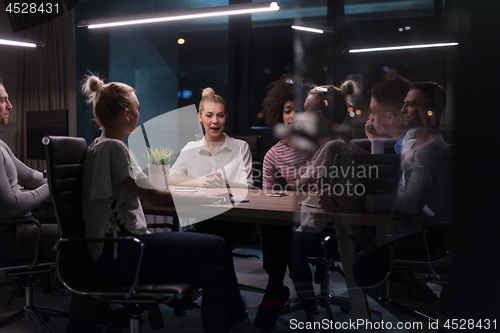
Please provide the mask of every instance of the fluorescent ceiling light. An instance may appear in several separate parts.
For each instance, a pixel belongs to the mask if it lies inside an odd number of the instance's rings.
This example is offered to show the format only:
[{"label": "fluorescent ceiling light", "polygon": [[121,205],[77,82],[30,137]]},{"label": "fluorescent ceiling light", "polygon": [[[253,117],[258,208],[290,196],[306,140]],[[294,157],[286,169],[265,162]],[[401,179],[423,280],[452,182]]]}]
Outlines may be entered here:
[{"label": "fluorescent ceiling light", "polygon": [[80,21],[77,25],[77,27],[88,27],[89,29],[120,26],[140,24],[162,22],[219,16],[256,13],[274,11],[278,11],[280,8],[277,2],[271,1],[266,2],[262,2],[242,4],[192,9],[179,11],[163,12],[137,15]]},{"label": "fluorescent ceiling light", "polygon": [[430,44],[412,45],[399,46],[387,47],[372,48],[360,49],[355,49],[349,50],[349,53],[376,52],[380,51],[401,50],[410,49],[427,48],[442,47],[451,46],[455,46],[459,44],[457,43],[438,43],[434,44]]},{"label": "fluorescent ceiling light", "polygon": [[322,25],[316,25],[302,26],[292,25],[291,28],[293,29],[310,32],[322,34],[325,32],[329,33],[333,33],[334,32],[331,28],[325,27],[327,26],[323,27]]},{"label": "fluorescent ceiling light", "polygon": [[43,42],[39,41],[33,41],[14,38],[10,37],[11,38],[0,37],[0,45],[18,46],[23,47],[29,47],[34,48],[38,46],[44,47],[45,45]]},{"label": "fluorescent ceiling light", "polygon": [[291,28],[297,30],[305,31],[310,32],[323,34],[323,30],[311,28],[307,27],[299,26],[292,25]]}]

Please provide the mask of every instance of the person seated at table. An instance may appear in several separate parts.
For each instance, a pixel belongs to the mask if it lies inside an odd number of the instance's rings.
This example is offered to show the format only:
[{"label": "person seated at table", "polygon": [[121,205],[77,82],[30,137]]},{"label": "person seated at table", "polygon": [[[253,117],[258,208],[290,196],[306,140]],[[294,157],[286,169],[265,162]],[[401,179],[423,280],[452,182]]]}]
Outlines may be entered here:
[{"label": "person seated at table", "polygon": [[212,88],[208,87],[203,90],[199,108],[198,117],[204,131],[205,135],[201,140],[189,142],[182,150],[175,163],[170,170],[169,183],[173,185],[218,188],[229,186],[234,187],[252,187],[253,183],[251,170],[252,166],[252,159],[248,142],[233,138],[223,132],[228,115],[224,101],[221,96],[215,94]]},{"label": "person seated at table", "polygon": [[[39,219],[30,212],[40,206],[50,195],[48,185],[41,172],[36,171],[28,167],[15,156],[12,151],[4,141],[0,140],[0,222],[7,222],[15,220],[28,220],[34,218]],[[38,248],[38,259],[51,259],[56,256],[52,249],[60,234],[57,224],[42,224],[39,229],[35,224],[20,224],[0,227],[0,260],[14,261],[19,260],[33,260],[36,250],[37,240],[40,236],[40,242]],[[9,121],[9,114],[12,109],[12,104],[0,77],[0,127],[7,125]],[[25,191],[20,190],[19,186],[24,187]]]},{"label": "person seated at table", "polygon": [[[0,228],[0,260],[16,261],[33,260],[35,254],[37,241],[39,236],[38,259],[55,259],[56,255],[53,249],[60,236],[60,232],[57,223],[45,223],[48,219],[30,213],[50,197],[49,187],[41,172],[31,169],[15,157],[11,150],[1,139],[0,141],[0,222],[35,219],[41,222],[40,231],[35,224],[19,224]],[[68,333],[84,332],[86,333],[101,332],[105,327],[95,323],[98,318],[97,312],[107,322],[105,317],[114,316],[110,308],[94,303],[89,297],[78,295],[72,295],[69,312],[70,318],[67,330]],[[7,125],[12,107],[5,89],[0,78],[0,126]],[[109,333],[120,332],[112,328],[108,328]],[[20,191],[19,186],[23,186],[25,191]]]},{"label": "person seated at table", "polygon": [[[328,172],[333,164],[336,154],[368,154],[369,152],[353,143],[341,134],[345,132],[346,120],[348,113],[348,106],[353,104],[353,97],[359,95],[359,87],[356,81],[346,81],[341,88],[329,85],[321,86],[311,89],[308,94],[304,106],[306,113],[317,115],[318,119],[324,119],[318,123],[324,125],[323,133],[333,132],[329,141],[322,145],[307,165],[305,171],[301,174],[299,184],[311,184],[315,187],[307,186],[316,193],[326,186],[332,185]],[[314,296],[313,279],[307,258],[313,256],[323,256],[319,243],[327,236],[333,234],[333,230],[327,228],[327,224],[322,220],[315,219],[313,214],[307,206],[303,205],[301,213],[300,225],[292,235],[291,257],[289,267],[294,286],[308,319],[312,319],[317,313],[317,308],[315,300],[310,298]],[[328,245],[328,251],[336,253],[336,242],[332,239]],[[327,117],[335,120],[326,123],[325,119],[327,114],[334,115]]]},{"label": "person seated at table", "polygon": [[308,186],[306,190],[319,191],[324,186],[329,185],[330,181],[328,173],[329,167],[333,165],[336,154],[368,154],[366,150],[351,142],[344,134],[350,133],[350,128],[348,112],[348,105],[352,105],[355,97],[361,95],[359,85],[356,81],[348,80],[339,88],[331,85],[318,86],[309,91],[304,104],[305,113],[313,115],[317,128],[318,136],[321,138],[327,137],[327,141],[316,151],[312,159],[308,162],[304,171],[300,174],[299,187],[308,184],[313,184],[313,187]]},{"label": "person seated at table", "polygon": [[[228,332],[231,326],[233,332],[257,332],[251,323],[243,306],[234,269],[231,253],[222,238],[216,236],[203,234],[170,232],[152,234],[148,232],[145,216],[139,198],[149,201],[155,205],[173,206],[173,201],[171,191],[155,189],[143,173],[134,155],[124,141],[126,135],[136,129],[139,118],[139,102],[133,88],[123,83],[113,82],[106,84],[96,76],[90,75],[86,79],[82,89],[89,103],[93,103],[93,115],[102,132],[101,136],[93,141],[89,147],[83,167],[82,187],[83,193],[82,204],[85,226],[85,235],[90,238],[101,237],[133,236],[141,240],[146,246],[140,269],[140,283],[160,283],[168,281],[187,281],[197,283],[203,288],[202,307],[202,321],[204,332]],[[127,283],[133,281],[135,268],[131,264],[138,256],[138,252],[128,248],[126,245],[110,246],[99,244],[90,244],[88,248],[92,257],[104,275],[110,280],[119,283]],[[216,195],[201,195],[197,193],[180,194],[195,203],[213,203],[220,198]]]},{"label": "person seated at table", "polygon": [[[216,188],[249,188],[253,187],[252,168],[252,158],[248,142],[230,137],[224,131],[225,123],[229,115],[222,97],[216,94],[212,88],[208,87],[203,90],[199,108],[198,117],[204,131],[205,135],[201,140],[189,142],[181,151],[179,157],[170,170],[169,184],[175,185]],[[242,239],[246,235],[255,233],[256,226],[252,224],[223,221],[211,220],[195,223],[194,230],[198,232],[213,234],[223,237],[232,249],[234,239]],[[181,220],[181,226],[189,223]]]},{"label": "person seated at table", "polygon": [[253,184],[252,171],[252,159],[248,142],[233,138],[223,132],[228,115],[224,101],[221,96],[215,94],[212,88],[208,87],[203,90],[199,108],[198,117],[204,131],[205,135],[201,140],[188,142],[182,150],[177,160],[170,170],[169,184],[199,187],[226,187],[227,183],[231,187],[251,188]]},{"label": "person seated at table", "polygon": [[365,125],[365,133],[371,144],[371,152],[374,154],[380,154],[384,153],[385,140],[390,137],[396,140],[394,150],[397,154],[401,154],[403,141],[406,133],[413,125],[405,124],[404,116],[401,111],[404,104],[404,100],[408,92],[410,85],[405,82],[398,80],[393,80],[376,83],[370,88],[369,92],[371,96],[369,117]]},{"label": "person seated at table", "polygon": [[[298,190],[308,183],[316,183],[321,177],[318,170],[325,162],[325,154],[330,150],[345,145],[348,149],[362,150],[354,145],[350,146],[348,140],[331,145],[333,137],[329,135],[323,136],[319,135],[320,148],[305,150],[294,148],[291,136],[287,136],[270,149],[264,159],[263,170],[264,190],[271,190],[276,186],[283,188],[279,183],[279,173],[286,181],[285,190]],[[263,236],[264,267],[269,274],[269,278],[265,294],[254,323],[258,327],[264,330],[270,330],[279,315],[280,309],[288,297],[289,293],[288,288],[282,285],[287,266],[291,267],[290,275],[293,280],[299,278],[298,272],[305,269],[309,271],[309,265],[293,265],[298,268],[292,272],[293,268],[290,264],[291,260],[295,260],[290,255],[295,244],[292,244],[292,230],[288,227],[268,226],[265,243]],[[346,99],[360,91],[355,81],[347,81],[339,88],[332,86],[308,87],[305,105],[306,112],[313,116],[314,125],[320,124],[318,132],[327,132],[331,130],[332,121],[328,111],[334,106],[343,106],[343,112],[337,109],[333,118],[344,120],[347,113]],[[282,114],[282,121],[287,129],[292,129],[295,114],[294,87],[290,83],[294,80],[286,77],[271,84],[269,92],[263,104],[267,124],[272,127],[278,123],[277,112]],[[309,318],[314,315],[316,308],[315,304],[309,304],[305,298],[312,289],[312,284],[307,283],[295,285],[302,304]],[[278,96],[282,96],[284,101],[280,110],[277,104]],[[308,170],[306,176],[301,179],[302,175],[298,170]],[[301,281],[308,278],[300,276]]]},{"label": "person seated at table", "polygon": [[[390,227],[378,227],[376,242],[380,249],[369,254],[359,267],[363,267],[373,259],[380,255],[384,255],[384,249],[390,246],[394,257],[402,259],[421,256],[426,259],[432,249],[427,246],[439,242],[448,243],[446,225],[452,222],[452,207],[451,203],[452,187],[451,179],[452,159],[450,150],[437,130],[444,105],[444,88],[433,82],[412,83],[405,99],[405,103],[401,111],[408,129],[401,146],[401,167],[402,173],[399,190],[394,194],[381,195],[377,194],[373,196],[373,207],[376,212],[391,212],[398,213],[392,218]],[[338,197],[331,195],[322,195],[319,202],[322,208],[328,211],[333,211],[348,208],[355,197]],[[429,295],[433,295],[428,286],[418,281],[421,290]],[[375,298],[381,297],[380,290],[370,290],[371,295]],[[367,210],[367,198],[363,197],[363,210]],[[393,122],[387,129],[394,131],[397,122]],[[377,130],[377,133],[384,135],[387,131]],[[429,127],[433,122],[437,128]]]},{"label": "person seated at table", "polygon": [[[374,210],[382,212],[394,212],[406,215],[410,218],[400,221],[394,221],[389,232],[382,231],[378,234],[392,234],[390,239],[379,238],[378,243],[383,244],[396,238],[421,231],[424,225],[436,222],[451,221],[451,186],[450,177],[452,160],[450,150],[443,138],[436,129],[429,127],[432,117],[438,129],[441,114],[444,108],[444,88],[434,82],[420,82],[412,83],[405,99],[405,103],[401,111],[404,118],[404,123],[408,129],[402,144],[401,168],[402,172],[400,187],[397,193],[384,195],[373,195],[373,202]],[[338,205],[339,198],[332,195],[325,195],[320,197],[320,204],[327,210],[334,210]],[[385,126],[380,126],[377,130],[377,135],[390,135],[390,132],[401,128],[400,123],[394,121]],[[340,198],[344,203],[353,198]],[[367,205],[365,200],[364,205],[365,210]],[[388,112],[386,118],[391,116]]]},{"label": "person seated at table", "polygon": [[[254,325],[264,331],[268,331],[272,329],[280,313],[281,309],[288,299],[290,294],[288,287],[284,286],[283,282],[289,262],[290,252],[291,228],[286,226],[268,225],[261,225],[262,237],[263,267],[268,275],[268,280],[265,293],[254,321]],[[301,92],[305,96],[309,90],[315,86],[312,82],[304,79],[297,83],[293,75],[285,74],[278,80],[271,82],[268,87],[267,95],[262,104],[262,109],[266,125],[275,130],[279,128],[287,130],[291,128],[295,111],[296,91],[296,84],[300,85]],[[289,137],[285,137],[272,148],[265,156],[263,164],[263,187],[264,191],[273,190],[281,191],[292,188],[299,178],[291,172],[287,173],[285,168],[286,164],[278,161],[287,157],[284,151],[291,150]],[[303,161],[313,157],[314,152],[303,152]],[[296,155],[288,153],[293,159],[297,159]],[[284,172],[280,175],[279,167]]]}]

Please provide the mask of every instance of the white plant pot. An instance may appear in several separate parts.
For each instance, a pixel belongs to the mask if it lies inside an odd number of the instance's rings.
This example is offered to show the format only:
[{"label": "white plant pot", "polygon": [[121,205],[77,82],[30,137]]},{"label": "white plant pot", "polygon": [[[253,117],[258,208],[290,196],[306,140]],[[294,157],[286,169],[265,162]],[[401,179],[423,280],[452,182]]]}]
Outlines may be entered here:
[{"label": "white plant pot", "polygon": [[168,179],[169,175],[170,165],[152,165],[148,164],[148,169],[149,179],[150,181],[156,189],[161,189],[165,190],[168,189]]}]

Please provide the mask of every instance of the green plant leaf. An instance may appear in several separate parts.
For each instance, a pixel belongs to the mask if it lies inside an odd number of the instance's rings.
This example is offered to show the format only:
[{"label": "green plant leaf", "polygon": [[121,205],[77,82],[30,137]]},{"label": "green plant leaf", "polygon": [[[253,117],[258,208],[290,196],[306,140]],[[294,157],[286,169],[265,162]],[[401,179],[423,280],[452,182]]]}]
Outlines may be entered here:
[{"label": "green plant leaf", "polygon": [[148,164],[155,165],[163,165],[170,164],[170,162],[173,158],[173,153],[171,149],[163,147],[155,148],[150,147],[150,148],[146,150],[144,157]]}]

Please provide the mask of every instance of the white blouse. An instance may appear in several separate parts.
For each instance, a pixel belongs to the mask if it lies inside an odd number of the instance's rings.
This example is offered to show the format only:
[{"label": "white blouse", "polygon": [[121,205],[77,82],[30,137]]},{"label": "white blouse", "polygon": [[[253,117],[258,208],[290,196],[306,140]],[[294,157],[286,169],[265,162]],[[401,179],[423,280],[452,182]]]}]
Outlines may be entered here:
[{"label": "white blouse", "polygon": [[188,142],[185,147],[181,150],[179,157],[170,170],[170,175],[178,174],[194,178],[204,178],[210,173],[217,171],[221,172],[224,178],[232,182],[247,184],[250,189],[253,185],[252,172],[252,160],[248,143],[242,140],[232,138],[224,133],[225,137],[225,141],[216,153],[212,154],[207,145],[205,137],[201,140]]}]

